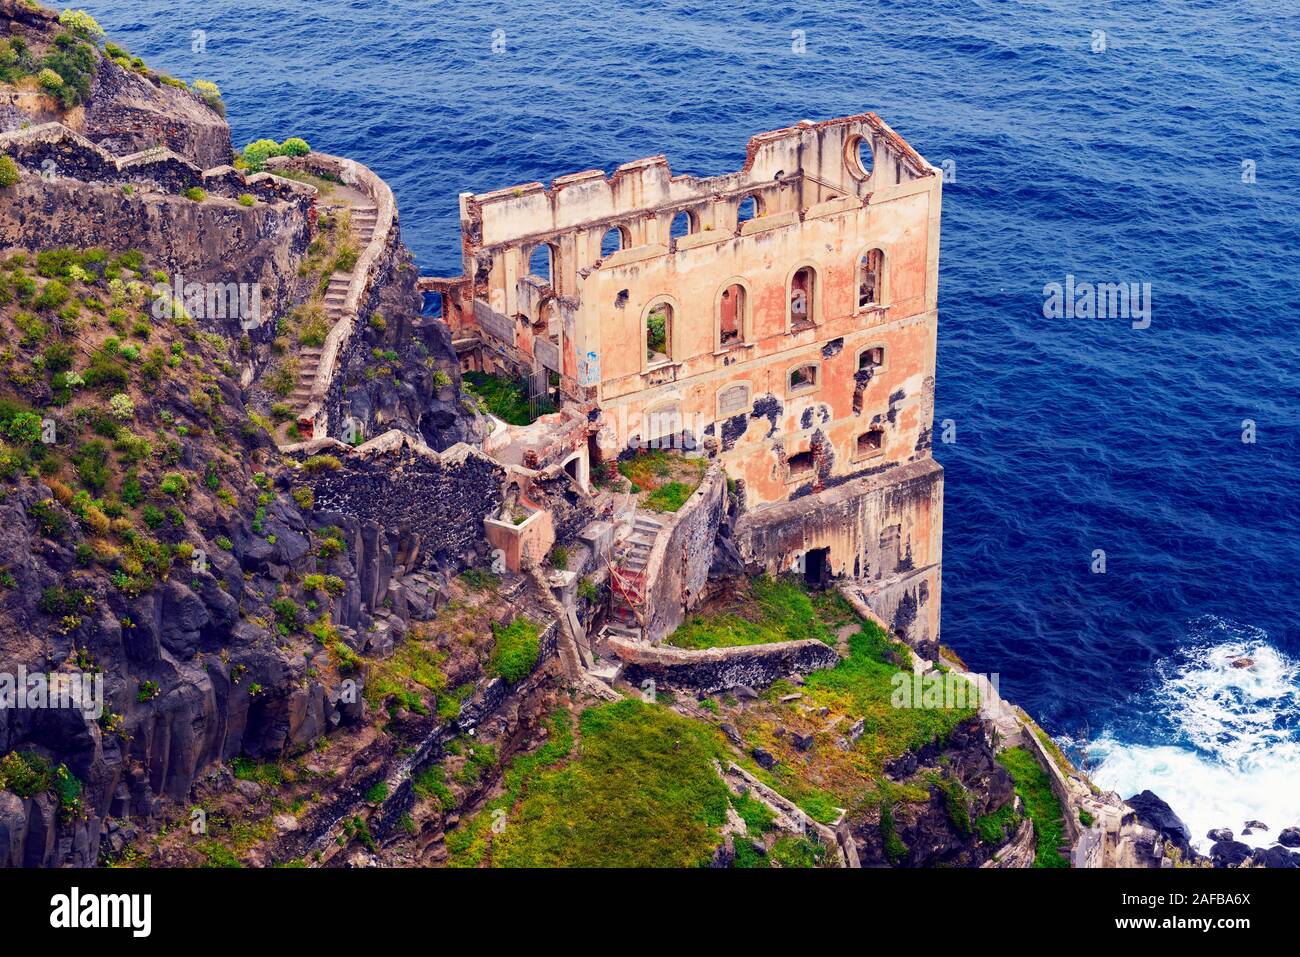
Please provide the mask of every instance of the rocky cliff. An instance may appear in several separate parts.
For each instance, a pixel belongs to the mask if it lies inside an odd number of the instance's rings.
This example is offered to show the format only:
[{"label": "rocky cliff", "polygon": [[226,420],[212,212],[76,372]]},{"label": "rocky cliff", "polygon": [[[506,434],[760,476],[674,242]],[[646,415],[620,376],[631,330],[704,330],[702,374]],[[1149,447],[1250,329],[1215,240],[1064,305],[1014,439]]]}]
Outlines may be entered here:
[{"label": "rocky cliff", "polygon": [[19,0],[0,0],[0,36],[19,39],[29,52],[23,57],[36,69],[62,36],[81,39],[88,49],[85,82],[88,88],[83,96],[63,96],[16,76],[13,84],[0,87],[0,132],[12,131],[32,122],[60,121],[115,154],[124,155],[164,145],[204,170],[231,162],[233,158],[229,130],[218,100],[208,103],[186,85],[151,69],[119,48],[101,48],[97,37],[80,34],[60,23],[57,13]]},{"label": "rocky cliff", "polygon": [[[278,759],[360,720],[363,706],[343,694],[345,675],[364,673],[366,659],[390,657],[409,627],[446,603],[456,560],[416,561],[422,537],[406,516],[329,509],[315,504],[310,478],[342,465],[333,456],[283,461],[277,451],[272,405],[261,379],[295,347],[283,328],[320,283],[319,189],[309,183],[231,168],[229,131],[219,109],[91,38],[58,39],[70,30],[47,12],[0,0],[0,25],[18,74],[58,50],[89,46],[85,90],[65,105],[20,75],[0,85],[0,147],[16,174],[0,191],[0,465],[0,656],[6,670],[102,679],[103,714],[68,708],[0,708],[0,865],[93,865],[101,857],[101,838],[126,818],[148,831],[167,802],[184,802],[212,770],[234,760]],[[365,352],[389,355],[400,374],[384,383],[365,378],[341,396],[374,431],[396,426],[445,448],[479,433],[478,414],[463,405],[446,329],[419,323],[411,258],[395,229],[368,289]],[[232,312],[221,298],[234,289],[255,289],[257,309]],[[490,487],[473,495],[490,504]]]}]

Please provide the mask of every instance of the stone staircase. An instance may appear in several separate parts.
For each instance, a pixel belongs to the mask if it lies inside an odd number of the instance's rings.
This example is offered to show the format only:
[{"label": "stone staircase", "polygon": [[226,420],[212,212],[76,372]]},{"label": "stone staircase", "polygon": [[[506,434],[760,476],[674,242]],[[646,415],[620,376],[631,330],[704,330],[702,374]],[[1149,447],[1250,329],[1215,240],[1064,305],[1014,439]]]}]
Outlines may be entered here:
[{"label": "stone staircase", "polygon": [[650,556],[659,533],[663,527],[662,522],[639,512],[634,518],[630,534],[620,542],[616,550],[615,566],[619,574],[635,594],[631,601],[616,588],[612,593],[610,614],[607,627],[610,633],[622,637],[638,640],[643,639],[643,631],[634,605],[643,605],[647,586],[646,573]]},{"label": "stone staircase", "polygon": [[[308,404],[319,369],[322,351],[320,346],[300,347],[298,352],[299,366],[298,381],[289,399],[296,414],[302,414]],[[324,299],[324,308],[329,327],[333,328],[344,316],[347,297],[354,278],[354,273],[335,272],[331,277]],[[354,241],[358,251],[364,250],[374,237],[378,215],[377,207],[373,205],[352,205],[351,210],[351,227]]]}]

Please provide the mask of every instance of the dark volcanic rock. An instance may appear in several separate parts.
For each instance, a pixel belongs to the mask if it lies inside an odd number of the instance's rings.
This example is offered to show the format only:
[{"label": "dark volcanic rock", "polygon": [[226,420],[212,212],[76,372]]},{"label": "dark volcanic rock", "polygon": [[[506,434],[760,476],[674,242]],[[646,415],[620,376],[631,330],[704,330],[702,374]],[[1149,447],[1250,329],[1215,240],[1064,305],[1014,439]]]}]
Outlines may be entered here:
[{"label": "dark volcanic rock", "polygon": [[223,116],[190,92],[123,68],[104,57],[92,81],[91,92],[78,130],[113,154],[123,156],[151,148],[161,143],[204,170],[234,162],[229,128]]},{"label": "dark volcanic rock", "polygon": [[1239,867],[1252,853],[1252,848],[1248,845],[1238,841],[1221,841],[1215,843],[1210,850],[1209,855],[1215,867]]},{"label": "dark volcanic rock", "polygon": [[[979,719],[973,719],[953,729],[944,745],[925,747],[891,763],[901,779],[929,790],[929,799],[923,804],[899,802],[881,807],[879,821],[850,817],[849,825],[862,866],[897,866],[920,867],[946,866],[977,867],[988,861],[999,848],[983,843],[970,826],[973,819],[996,811],[1015,800],[1014,785],[1009,773],[998,763],[988,734]],[[893,831],[904,852],[900,860],[887,855],[882,829],[886,810]],[[963,812],[950,805],[948,793],[930,780],[936,770],[948,780],[945,787],[962,796]],[[911,767],[905,776],[900,769]]]},{"label": "dark volcanic rock", "polygon": [[1187,860],[1196,855],[1191,846],[1191,834],[1189,829],[1173,811],[1165,801],[1149,790],[1144,791],[1127,799],[1127,803],[1133,810],[1138,821],[1160,833],[1164,840],[1176,847]]},{"label": "dark volcanic rock", "polygon": [[1278,842],[1286,847],[1295,848],[1300,847],[1300,828],[1294,827],[1286,827],[1278,834]]},{"label": "dark volcanic rock", "polygon": [[1257,849],[1252,852],[1249,859],[1250,865],[1258,867],[1289,869],[1300,868],[1300,855],[1280,846],[1275,846],[1265,849]]}]

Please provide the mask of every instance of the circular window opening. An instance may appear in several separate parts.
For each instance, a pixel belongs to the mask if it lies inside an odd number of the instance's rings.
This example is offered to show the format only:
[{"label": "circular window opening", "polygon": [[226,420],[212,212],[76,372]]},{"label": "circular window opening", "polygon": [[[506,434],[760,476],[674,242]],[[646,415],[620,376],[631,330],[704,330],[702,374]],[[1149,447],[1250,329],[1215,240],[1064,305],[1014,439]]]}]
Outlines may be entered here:
[{"label": "circular window opening", "polygon": [[851,174],[860,179],[867,179],[872,173],[872,153],[870,141],[859,135],[855,135],[846,143],[846,164]]}]

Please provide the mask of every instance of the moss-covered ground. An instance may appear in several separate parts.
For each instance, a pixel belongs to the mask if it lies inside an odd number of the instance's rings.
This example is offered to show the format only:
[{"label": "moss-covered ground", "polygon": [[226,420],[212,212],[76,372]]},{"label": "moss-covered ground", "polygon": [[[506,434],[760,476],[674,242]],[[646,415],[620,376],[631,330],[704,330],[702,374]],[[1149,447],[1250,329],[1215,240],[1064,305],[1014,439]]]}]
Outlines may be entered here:
[{"label": "moss-covered ground", "polygon": [[446,838],[453,864],[513,867],[682,867],[706,864],[719,841],[730,795],[711,763],[725,755],[720,734],[707,725],[684,717],[663,706],[629,699],[587,708],[578,717],[578,735],[575,741],[568,712],[556,712],[546,746],[514,760],[504,774],[503,793]]},{"label": "moss-covered ground", "polygon": [[1064,841],[1064,828],[1062,806],[1051,788],[1048,775],[1029,752],[1021,746],[1004,750],[996,758],[1010,773],[1015,782],[1015,789],[1024,804],[1026,812],[1033,821],[1036,835],[1036,848],[1035,867],[1052,868],[1069,867],[1069,862],[1058,850]]},{"label": "moss-covered ground", "polygon": [[807,590],[791,578],[773,579],[765,577],[738,584],[725,603],[703,614],[694,615],[664,641],[670,645],[690,649],[753,645],[816,638],[832,646],[835,642],[835,634],[818,613]]}]

